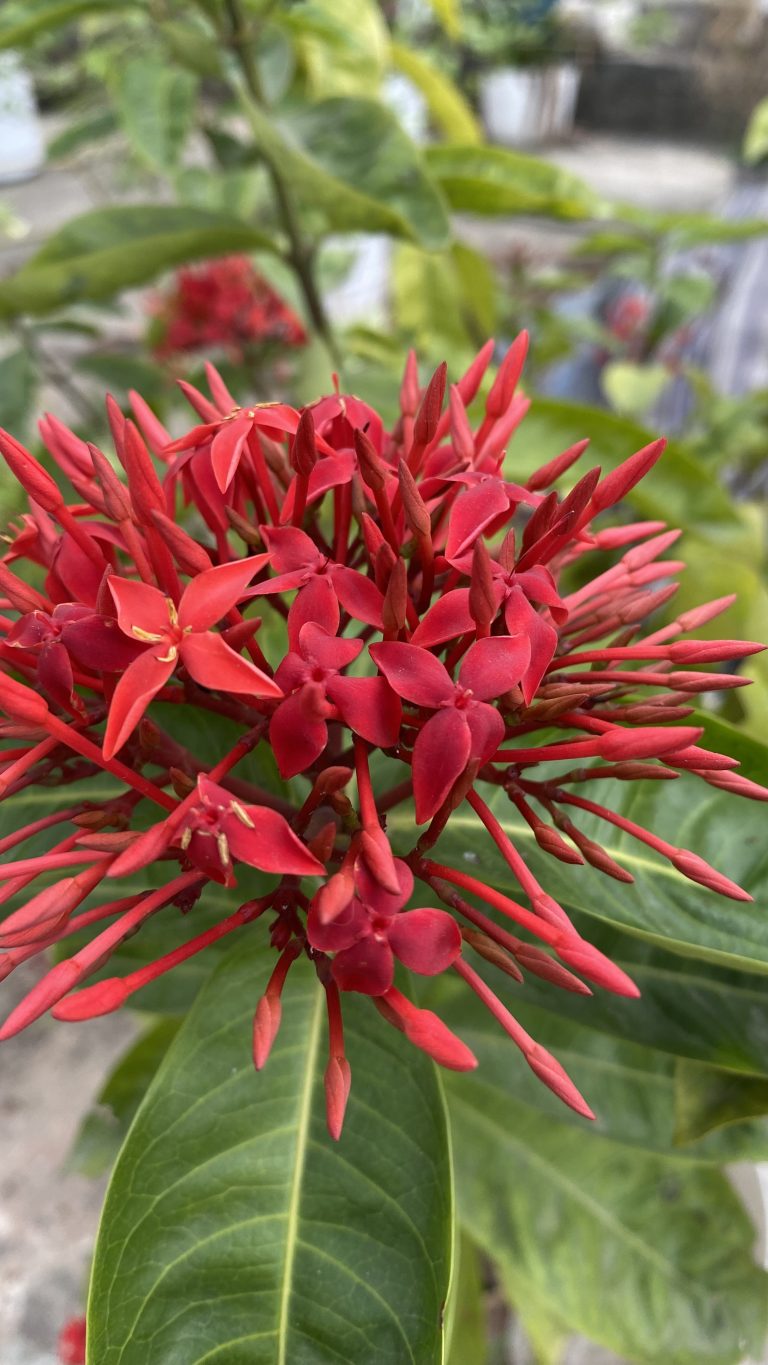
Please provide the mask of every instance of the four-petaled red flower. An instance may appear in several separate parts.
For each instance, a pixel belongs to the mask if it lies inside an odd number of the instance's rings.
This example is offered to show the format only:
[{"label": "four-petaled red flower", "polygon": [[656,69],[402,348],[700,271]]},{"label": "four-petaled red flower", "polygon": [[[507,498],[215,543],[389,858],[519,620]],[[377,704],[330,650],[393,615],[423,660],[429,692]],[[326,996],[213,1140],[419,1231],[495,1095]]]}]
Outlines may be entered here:
[{"label": "four-petaled red flower", "polygon": [[489,637],[475,642],[462,660],[456,683],[438,658],[422,648],[401,642],[386,642],[370,647],[370,654],[396,693],[403,699],[434,712],[420,730],[413,750],[413,786],[417,824],[425,822],[438,810],[470,763],[476,770],[492,757],[504,737],[505,729],[501,713],[487,702],[502,696],[518,684],[530,660],[530,645],[526,635]]},{"label": "four-petaled red flower", "polygon": [[275,682],[286,695],[271,717],[269,736],[281,774],[285,779],[307,770],[323,752],[328,740],[327,720],[338,717],[357,735],[383,749],[391,748],[398,739],[401,711],[399,700],[383,677],[343,677],[341,671],[359,656],[363,648],[363,641],[338,638],[319,625],[307,622],[299,631],[297,651],[288,653],[275,674]]},{"label": "four-petaled red flower", "polygon": [[116,607],[118,624],[125,635],[148,646],[129,666],[118,682],[112,699],[103,747],[106,758],[110,758],[121,748],[140,721],[153,697],[162,689],[179,663],[183,664],[194,681],[206,688],[221,689],[237,694],[281,698],[280,687],[260,669],[237,653],[211,628],[234,608],[254,575],[267,561],[263,554],[203,571],[186,586],[177,609],[173,601],[152,585],[112,576],[108,583]]},{"label": "four-petaled red flower", "polygon": [[233,859],[266,872],[276,872],[297,877],[324,875],[325,867],[311,853],[291,829],[285,817],[275,810],[236,799],[230,791],[201,774],[197,781],[197,802],[186,813],[181,830],[176,832],[175,842],[184,851],[189,862],[219,884],[235,885]]},{"label": "four-petaled red flower", "polygon": [[435,975],[446,970],[460,956],[462,940],[456,921],[444,910],[426,907],[403,912],[403,907],[413,894],[414,878],[410,869],[400,858],[394,861],[400,889],[398,894],[389,893],[376,881],[363,861],[358,859],[355,869],[355,893],[341,913],[329,922],[324,922],[316,900],[310,907],[307,923],[309,941],[315,949],[334,954],[332,966],[333,977],[340,989],[375,996],[384,995],[393,985],[395,956],[410,970],[422,975]]}]

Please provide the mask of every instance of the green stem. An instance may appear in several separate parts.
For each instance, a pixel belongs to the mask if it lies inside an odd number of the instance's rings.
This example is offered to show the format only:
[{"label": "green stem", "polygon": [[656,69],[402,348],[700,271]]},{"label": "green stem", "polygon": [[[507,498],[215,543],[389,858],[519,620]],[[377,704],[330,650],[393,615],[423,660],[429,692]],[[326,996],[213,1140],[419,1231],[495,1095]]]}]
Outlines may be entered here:
[{"label": "green stem", "polygon": [[[335,365],[341,369],[341,355],[314,276],[314,252],[304,238],[296,208],[288,185],[279,167],[269,153],[263,152],[264,158],[284,230],[290,244],[288,259],[296,275],[303,294],[308,313],[317,332],[325,343]],[[238,63],[247,89],[251,97],[261,109],[265,106],[261,82],[240,0],[225,0],[231,29],[228,42]]]}]

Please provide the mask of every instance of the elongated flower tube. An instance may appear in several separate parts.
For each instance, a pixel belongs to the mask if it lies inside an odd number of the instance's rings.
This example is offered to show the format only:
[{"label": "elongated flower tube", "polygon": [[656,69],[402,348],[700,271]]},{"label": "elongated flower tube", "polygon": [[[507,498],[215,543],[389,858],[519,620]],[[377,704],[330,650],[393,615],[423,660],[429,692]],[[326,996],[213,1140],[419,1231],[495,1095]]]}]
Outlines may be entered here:
[{"label": "elongated flower tube", "polygon": [[[494,966],[520,989],[530,973],[553,989],[638,995],[632,980],[578,931],[524,851],[532,845],[579,877],[586,863],[620,883],[633,878],[594,835],[601,823],[618,829],[708,892],[743,901],[748,893],[667,831],[649,830],[610,805],[611,784],[699,780],[732,795],[765,802],[768,794],[727,755],[708,751],[691,706],[698,692],[746,685],[740,665],[760,644],[689,636],[729,607],[728,596],[676,616],[668,609],[683,562],[665,557],[678,537],[657,521],[629,522],[623,500],[663,456],[663,441],[654,442],[611,471],[572,472],[589,448],[584,439],[520,479],[504,453],[530,402],[519,388],[528,339],[523,335],[511,346],[481,404],[476,399],[493,352],[490,343],[449,389],[443,365],[421,389],[414,355],[406,361],[398,420],[390,431],[366,401],[336,391],[299,410],[284,402],[240,402],[208,365],[209,395],[182,383],[197,419],[189,431],[169,434],[137,394],[128,415],[107,400],[116,460],[48,416],[39,429],[58,477],[7,433],[0,433],[0,453],[31,500],[0,561],[0,797],[10,816],[0,847],[0,981],[22,963],[55,947],[58,959],[0,1027],[0,1041],[47,1013],[71,1022],[110,1012],[230,935],[259,934],[276,956],[266,991],[254,1004],[253,1053],[257,1069],[266,1065],[280,1026],[290,974],[300,957],[313,964],[329,1018],[325,1086],[329,1131],[339,1139],[352,1078],[342,1023],[347,993],[368,996],[382,1018],[443,1066],[466,1071],[477,1065],[469,1046],[408,992],[405,979],[453,973],[508,1034],[540,1081],[585,1118],[592,1112],[559,1064],[524,1030],[482,974]],[[124,971],[119,948],[152,917],[187,916],[190,932],[149,963]],[[476,819],[476,870],[454,865],[435,846],[459,807]],[[51,810],[15,825],[15,797],[51,788]],[[232,904],[213,923],[199,920],[198,904],[211,883],[224,888]],[[482,876],[484,848],[506,862],[514,892],[501,892]],[[531,831],[525,844],[504,827],[507,809]]]}]

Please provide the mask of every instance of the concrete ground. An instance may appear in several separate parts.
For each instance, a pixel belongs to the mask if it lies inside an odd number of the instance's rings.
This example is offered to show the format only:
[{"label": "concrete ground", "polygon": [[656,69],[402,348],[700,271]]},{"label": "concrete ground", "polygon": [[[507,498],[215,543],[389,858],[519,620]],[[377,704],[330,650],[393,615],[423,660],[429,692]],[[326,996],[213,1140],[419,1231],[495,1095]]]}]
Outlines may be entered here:
[{"label": "concrete ground", "polygon": [[[104,1186],[65,1169],[66,1157],[81,1120],[93,1102],[107,1072],[134,1034],[130,1018],[120,1014],[73,1028],[46,1019],[0,1049],[0,1111],[4,1154],[0,1170],[0,1365],[55,1365],[55,1337],[64,1320],[82,1310],[88,1269]],[[572,143],[547,153],[560,165],[584,178],[604,197],[665,210],[716,211],[731,186],[734,171],[726,159],[708,151],[595,136],[576,137]],[[75,215],[109,201],[114,191],[109,166],[97,160],[84,159],[48,170],[23,184],[0,187],[0,206],[13,212],[24,235],[0,238],[0,278],[21,263],[53,230]],[[494,256],[522,244],[539,260],[558,259],[579,233],[579,227],[515,221],[462,220],[461,233]],[[572,1343],[566,1365],[618,1365],[615,1358],[582,1342]],[[33,983],[39,969],[30,966],[3,985],[3,1016]],[[514,1365],[530,1365],[525,1345],[514,1331],[509,1346]]]}]

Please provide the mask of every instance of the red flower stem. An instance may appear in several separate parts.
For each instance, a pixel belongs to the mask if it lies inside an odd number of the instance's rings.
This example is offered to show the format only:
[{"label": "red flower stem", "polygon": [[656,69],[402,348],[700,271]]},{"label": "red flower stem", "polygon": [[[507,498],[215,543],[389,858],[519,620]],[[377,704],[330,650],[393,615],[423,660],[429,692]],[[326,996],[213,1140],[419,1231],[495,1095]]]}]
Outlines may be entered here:
[{"label": "red flower stem", "polygon": [[296,480],[294,488],[294,499],[291,523],[294,527],[300,528],[305,514],[309,482],[309,474],[303,474],[299,472],[296,476]]},{"label": "red flower stem", "polygon": [[25,775],[34,764],[49,755],[59,745],[59,740],[54,738],[47,738],[29,749],[24,756],[12,763],[0,773],[0,801],[17,779]]},{"label": "red flower stem", "polygon": [[355,735],[354,744],[354,753],[358,790],[361,821],[365,829],[380,828],[379,816],[373,792],[368,759],[368,750],[364,741]]},{"label": "red flower stem", "polygon": [[71,866],[98,861],[98,854],[92,850],[81,849],[77,851],[57,853],[52,852],[25,859],[21,859],[4,864],[0,870],[0,881],[23,876],[32,873],[33,877],[48,871],[54,871]]},{"label": "red flower stem", "polygon": [[251,454],[254,466],[265,501],[271,522],[275,524],[279,522],[279,509],[275,493],[261,444],[258,435],[252,430],[248,437],[248,448]]},{"label": "red flower stem", "polygon": [[542,893],[542,888],[527,866],[498,821],[484,802],[472,789],[465,798],[479,817],[526,894],[532,899]]},{"label": "red flower stem", "polygon": [[400,552],[400,542],[396,529],[392,509],[385,488],[374,490],[374,497],[381,524],[381,530],[385,539],[390,545],[396,555]]},{"label": "red flower stem", "polygon": [[228,934],[241,925],[255,919],[259,912],[255,912],[248,906],[241,906],[238,910],[208,930],[197,935],[178,948],[171,950],[150,964],[131,973],[121,979],[127,995],[132,994],[167,972],[180,963],[187,960]]},{"label": "red flower stem", "polygon": [[452,965],[453,969],[466,982],[497,1021],[525,1055],[529,1052],[533,1045],[533,1040],[511,1014],[477,973],[460,956]]},{"label": "red flower stem", "polygon": [[174,798],[165,793],[141,774],[130,769],[118,759],[114,758],[107,760],[98,746],[81,733],[73,726],[68,726],[49,712],[44,720],[45,727],[56,739],[95,763],[100,767],[166,810],[174,810],[177,804]]},{"label": "red flower stem", "polygon": [[[36,870],[28,874],[15,877],[8,881],[6,885],[0,888],[0,904],[4,904],[13,897],[17,891],[22,890],[34,880],[40,873]],[[75,847],[77,839],[81,836],[81,831],[77,830],[58,843],[50,852],[56,854],[68,851]]]},{"label": "red flower stem", "polygon": [[63,823],[80,814],[87,809],[87,805],[83,803],[41,818],[0,839],[0,855],[4,854],[29,838],[59,823]]},{"label": "red flower stem", "polygon": [[664,840],[654,835],[634,822],[586,798],[575,794],[556,791],[552,794],[556,803],[570,805],[589,813],[611,824],[632,836],[666,857],[677,855],[678,849]]},{"label": "red flower stem", "polygon": [[347,559],[349,534],[351,521],[352,505],[350,484],[346,484],[334,490],[335,535],[334,542],[334,559],[341,564],[345,564]]},{"label": "red flower stem", "polygon": [[338,988],[332,979],[325,983],[329,1036],[329,1055],[341,1058],[345,1056],[345,1049],[343,1025],[340,996]]},{"label": "red flower stem", "polygon": [[436,875],[448,882],[476,896],[552,946],[562,942],[564,937],[564,929],[551,924],[503,894],[466,873],[429,860],[417,858],[416,867],[421,867],[430,875]]}]

